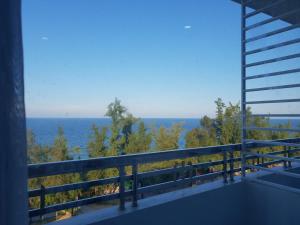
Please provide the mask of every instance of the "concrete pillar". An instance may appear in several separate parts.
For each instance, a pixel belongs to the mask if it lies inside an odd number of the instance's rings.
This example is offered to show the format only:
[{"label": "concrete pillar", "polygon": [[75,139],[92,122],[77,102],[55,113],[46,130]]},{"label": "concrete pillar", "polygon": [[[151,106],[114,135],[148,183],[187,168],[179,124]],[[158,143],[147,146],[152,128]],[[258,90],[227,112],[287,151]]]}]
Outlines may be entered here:
[{"label": "concrete pillar", "polygon": [[25,113],[24,104],[23,60],[22,38],[21,27],[21,4],[20,0],[0,0],[0,225],[19,225],[28,224],[27,174],[26,137]]}]

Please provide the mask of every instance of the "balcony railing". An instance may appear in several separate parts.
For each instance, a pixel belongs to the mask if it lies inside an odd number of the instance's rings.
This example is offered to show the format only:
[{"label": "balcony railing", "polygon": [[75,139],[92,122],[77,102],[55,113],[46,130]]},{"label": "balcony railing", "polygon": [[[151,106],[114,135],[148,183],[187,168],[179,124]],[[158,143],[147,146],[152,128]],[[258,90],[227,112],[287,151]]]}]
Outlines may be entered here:
[{"label": "balcony railing", "polygon": [[[165,191],[190,186],[198,182],[209,181],[218,178],[222,178],[224,183],[233,182],[235,174],[241,170],[240,165],[241,158],[240,157],[241,144],[226,145],[176,150],[136,154],[98,158],[83,160],[77,160],[36,164],[32,164],[28,166],[29,174],[29,179],[63,174],[87,172],[93,170],[100,170],[112,168],[118,169],[118,176],[96,180],[92,180],[76,183],[45,187],[41,185],[41,188],[37,189],[29,190],[29,198],[40,197],[40,204],[39,208],[30,209],[29,213],[30,217],[41,216],[45,214],[58,211],[106,201],[119,200],[120,210],[124,209],[126,200],[131,199],[133,207],[137,206],[138,202],[139,196],[146,194]],[[117,183],[119,191],[116,193],[79,199],[53,205],[45,205],[45,199],[46,195],[75,190],[86,190],[92,187]],[[154,163],[171,160],[181,160],[210,155],[221,155],[221,160],[197,163],[192,164],[191,162],[170,168],[161,169],[143,172],[138,171],[139,166],[147,163]],[[270,155],[281,155],[290,157],[300,150],[299,148],[287,147],[271,147],[262,143],[248,143],[247,149],[252,149],[257,153],[263,148],[267,147],[273,149]],[[276,164],[283,163],[285,167],[290,167],[292,163],[279,160],[265,161],[258,154],[245,157],[249,164],[265,167]],[[173,179],[166,182],[140,186],[140,181],[147,178],[156,177],[167,174],[173,175]],[[219,165],[219,170],[202,174],[196,173],[200,169],[208,169]],[[300,138],[294,139],[275,140],[287,143],[300,143]],[[131,168],[132,173],[126,174],[125,168]],[[130,188],[125,187],[126,182],[132,183]]]}]

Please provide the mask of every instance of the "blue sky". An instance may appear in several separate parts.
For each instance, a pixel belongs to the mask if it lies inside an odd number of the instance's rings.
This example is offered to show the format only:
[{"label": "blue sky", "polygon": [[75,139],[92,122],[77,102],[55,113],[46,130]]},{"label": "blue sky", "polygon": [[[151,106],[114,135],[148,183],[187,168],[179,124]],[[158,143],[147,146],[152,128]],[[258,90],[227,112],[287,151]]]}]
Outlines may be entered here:
[{"label": "blue sky", "polygon": [[213,116],[215,111],[214,102],[219,96],[226,102],[238,102],[240,98],[240,9],[238,5],[228,0],[125,0],[23,0],[23,32],[25,59],[25,85],[26,109],[28,117],[104,117],[107,105],[117,97],[137,117],[192,117],[197,118],[206,114]]}]

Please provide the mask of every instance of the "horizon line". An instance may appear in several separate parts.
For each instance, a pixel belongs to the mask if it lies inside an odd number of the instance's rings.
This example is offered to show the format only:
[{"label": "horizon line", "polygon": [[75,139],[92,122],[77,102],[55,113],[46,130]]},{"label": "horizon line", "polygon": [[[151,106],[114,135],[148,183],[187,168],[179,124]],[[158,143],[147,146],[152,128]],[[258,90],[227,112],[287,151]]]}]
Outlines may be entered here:
[{"label": "horizon line", "polygon": [[[26,119],[110,119],[110,117],[53,117],[35,116],[26,116]],[[203,117],[135,117],[138,119],[200,119]]]},{"label": "horizon line", "polygon": [[[29,116],[25,118],[28,119],[112,119],[109,117],[38,117],[40,116],[35,117]],[[203,116],[201,117],[135,117],[138,119],[198,119],[200,120]],[[268,118],[271,119],[287,119],[300,120],[300,118],[288,117],[280,118]],[[215,118],[213,117],[209,117],[213,119]]]}]

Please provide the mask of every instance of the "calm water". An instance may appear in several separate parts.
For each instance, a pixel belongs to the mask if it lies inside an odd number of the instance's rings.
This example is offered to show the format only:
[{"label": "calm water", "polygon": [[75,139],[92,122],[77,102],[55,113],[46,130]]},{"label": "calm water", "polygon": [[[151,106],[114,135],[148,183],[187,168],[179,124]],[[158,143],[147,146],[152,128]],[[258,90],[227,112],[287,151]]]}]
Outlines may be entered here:
[{"label": "calm water", "polygon": [[[73,147],[78,146],[81,148],[80,158],[87,158],[87,153],[86,148],[91,132],[91,128],[93,124],[95,124],[100,127],[109,126],[111,122],[110,119],[102,118],[94,118],[96,119],[88,118],[46,118],[27,118],[27,128],[32,129],[36,136],[36,139],[39,144],[45,145],[49,145],[53,144],[54,139],[57,134],[58,127],[63,127],[68,143],[69,147]],[[145,122],[147,129],[156,128],[163,126],[169,128],[176,123],[182,123],[183,127],[183,131],[179,142],[181,148],[183,148],[185,143],[184,141],[184,137],[187,131],[199,126],[199,119],[167,119],[141,119]],[[287,119],[274,119],[270,122],[273,124],[277,124],[287,122]],[[293,127],[297,126],[300,122],[300,120],[290,120]]]},{"label": "calm water", "polygon": [[[86,148],[88,143],[91,132],[91,128],[94,123],[99,127],[108,126],[111,124],[111,120],[106,118],[67,118],[69,119],[61,118],[27,118],[27,129],[32,129],[36,136],[36,141],[40,144],[45,145],[49,145],[53,144],[54,139],[57,134],[58,127],[63,127],[68,143],[69,147],[79,146],[82,151],[80,155],[81,158],[86,158],[87,156]],[[176,123],[182,123],[183,127],[183,131],[180,140],[180,147],[184,147],[184,137],[187,131],[199,126],[199,119],[142,119],[145,123],[146,127],[150,130],[162,126],[169,128]]]}]

